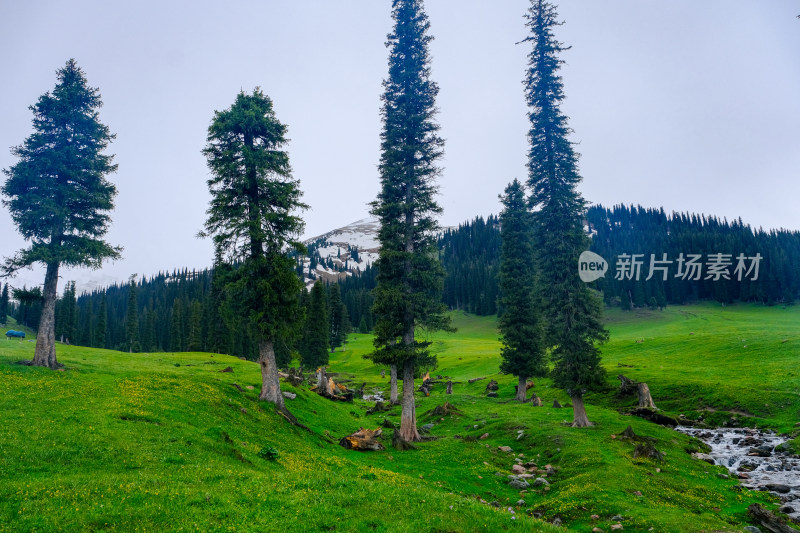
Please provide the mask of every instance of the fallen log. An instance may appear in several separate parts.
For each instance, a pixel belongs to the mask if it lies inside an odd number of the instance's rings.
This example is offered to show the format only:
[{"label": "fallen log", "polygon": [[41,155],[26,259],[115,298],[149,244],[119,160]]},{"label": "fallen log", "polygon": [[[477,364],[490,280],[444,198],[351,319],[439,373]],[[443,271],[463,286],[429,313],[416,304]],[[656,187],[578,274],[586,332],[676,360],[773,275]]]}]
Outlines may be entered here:
[{"label": "fallen log", "polygon": [[749,515],[753,520],[764,528],[773,533],[797,533],[798,530],[790,526],[782,519],[760,505],[756,503],[749,506],[747,510]]},{"label": "fallen log", "polygon": [[356,432],[339,440],[339,445],[345,448],[360,451],[377,451],[385,449],[383,445],[376,439],[382,435],[382,429],[378,428],[374,430],[361,428]]},{"label": "fallen log", "polygon": [[478,381],[486,379],[486,377],[479,377],[477,378],[469,379],[468,382],[470,384],[474,383]]}]

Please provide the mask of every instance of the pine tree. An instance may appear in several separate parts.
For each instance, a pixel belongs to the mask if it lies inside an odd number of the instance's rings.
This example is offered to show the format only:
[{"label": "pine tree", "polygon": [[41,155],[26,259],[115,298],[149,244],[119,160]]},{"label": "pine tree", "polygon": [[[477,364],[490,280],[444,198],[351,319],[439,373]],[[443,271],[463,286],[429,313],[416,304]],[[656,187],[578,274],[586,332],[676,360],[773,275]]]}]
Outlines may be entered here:
[{"label": "pine tree", "polygon": [[419,441],[414,400],[414,375],[418,368],[435,366],[435,356],[427,349],[431,343],[415,339],[415,328],[422,325],[432,330],[449,328],[441,301],[443,271],[437,257],[435,235],[438,225],[434,216],[442,212],[435,199],[437,188],[435,181],[440,171],[437,162],[443,154],[443,140],[438,135],[439,125],[435,122],[437,86],[430,78],[428,46],[432,38],[428,33],[429,23],[420,0],[392,0],[393,31],[388,36],[387,46],[390,50],[388,78],[383,82],[380,172],[381,190],[370,211],[380,220],[379,234],[380,253],[373,311],[376,316],[374,350],[369,356],[376,364],[386,364],[402,372],[403,387],[400,438],[407,441]]},{"label": "pine tree", "polygon": [[127,309],[125,323],[125,344],[130,352],[137,352],[140,350],[139,327],[137,296],[137,290],[136,275],[132,275],[129,280],[129,291]]},{"label": "pine tree", "polygon": [[7,282],[3,287],[2,291],[2,295],[0,297],[0,325],[6,325],[9,312],[10,308],[9,307],[10,302],[9,293],[9,287]]},{"label": "pine tree", "polygon": [[330,352],[333,353],[337,347],[341,346],[344,340],[344,322],[346,310],[344,310],[338,283],[333,283],[330,288],[328,299],[329,338]]},{"label": "pine tree", "polygon": [[100,307],[98,314],[97,325],[95,329],[95,335],[94,346],[101,348],[107,348],[107,324],[108,316],[106,291],[103,291]]},{"label": "pine tree", "polygon": [[326,290],[322,280],[317,280],[313,286],[309,296],[309,302],[304,331],[303,350],[301,357],[303,367],[312,370],[327,364],[329,359],[328,353],[330,329],[329,324]]},{"label": "pine tree", "polygon": [[532,265],[534,258],[532,242],[532,223],[525,196],[524,186],[515,179],[505,190],[505,195],[501,197],[504,209],[500,217],[502,238],[499,281],[502,297],[501,301],[503,312],[499,319],[498,327],[502,337],[501,362],[500,371],[518,376],[517,400],[525,402],[527,377],[545,376],[547,372],[541,319],[535,301],[535,271]]},{"label": "pine tree", "polygon": [[580,253],[588,248],[588,239],[583,230],[583,218],[587,205],[576,188],[581,179],[577,166],[577,156],[569,139],[570,128],[559,106],[564,98],[562,81],[558,73],[562,61],[557,55],[567,49],[554,38],[553,29],[559,24],[555,7],[544,0],[533,0],[526,18],[531,35],[524,40],[532,44],[525,83],[530,122],[529,142],[528,184],[531,189],[530,204],[534,211],[535,248],[539,251],[537,263],[540,284],[538,291],[544,305],[548,342],[554,362],[553,379],[556,386],[566,389],[572,400],[575,427],[584,427],[591,424],[586,415],[583,399],[585,392],[603,386],[605,374],[596,343],[605,341],[608,335],[601,322],[602,304],[599,298],[578,276],[577,264]]},{"label": "pine tree", "polygon": [[64,266],[84,266],[97,269],[105,259],[119,258],[121,249],[113,247],[101,239],[107,231],[110,220],[108,213],[112,208],[116,189],[104,176],[117,170],[111,156],[102,153],[114,137],[98,118],[98,109],[103,105],[98,90],[89,87],[83,72],[71,58],[57,73],[58,82],[53,91],[43,94],[32,107],[34,133],[11,151],[20,161],[3,171],[8,178],[2,189],[3,201],[22,236],[33,244],[6,260],[2,268],[4,274],[11,275],[20,269],[38,262],[46,266],[41,314],[33,364],[53,369],[58,366],[55,350],[55,313],[59,267]]},{"label": "pine tree", "polygon": [[77,318],[76,295],[75,281],[67,282],[62,298],[57,303],[57,308],[55,329],[57,337],[59,337],[61,342],[69,344],[74,342],[77,332],[76,322]]},{"label": "pine tree", "polygon": [[142,340],[142,350],[151,352],[157,350],[156,333],[155,329],[156,319],[155,312],[149,305],[145,311],[143,321],[144,319],[144,332]]},{"label": "pine tree", "polygon": [[189,331],[186,350],[195,352],[202,350],[202,307],[199,301],[195,299],[190,306]]},{"label": "pine tree", "polygon": [[183,316],[184,314],[182,300],[178,298],[176,298],[173,303],[172,316],[170,332],[170,351],[175,352],[183,352],[185,347],[183,332]]},{"label": "pine tree", "polygon": [[215,249],[215,265],[226,263],[236,266],[224,271],[224,297],[223,306],[227,307],[226,317],[236,316],[243,321],[257,343],[262,377],[262,390],[259,398],[273,403],[290,418],[281,393],[274,348],[275,339],[293,338],[300,326],[301,315],[298,301],[302,283],[294,268],[294,260],[287,253],[292,250],[302,253],[306,250],[298,239],[304,226],[303,221],[292,213],[308,207],[300,201],[301,193],[298,181],[291,176],[288,153],[282,150],[286,142],[286,126],[275,117],[272,100],[257,87],[251,95],[240,92],[231,108],[216,113],[208,131],[207,144],[204,150],[212,176],[207,183],[212,197],[205,226],[205,234],[213,238]]}]

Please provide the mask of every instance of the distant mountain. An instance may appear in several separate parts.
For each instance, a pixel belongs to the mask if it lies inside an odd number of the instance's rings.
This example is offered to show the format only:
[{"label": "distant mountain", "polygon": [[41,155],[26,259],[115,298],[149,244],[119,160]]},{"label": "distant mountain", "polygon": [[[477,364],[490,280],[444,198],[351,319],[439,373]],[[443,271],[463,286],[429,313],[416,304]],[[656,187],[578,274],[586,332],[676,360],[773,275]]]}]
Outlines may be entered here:
[{"label": "distant mountain", "polygon": [[304,243],[308,249],[308,254],[300,259],[305,283],[310,286],[318,279],[329,281],[339,280],[363,271],[377,260],[379,249],[378,235],[379,221],[375,218],[364,218],[324,234],[308,239]]}]

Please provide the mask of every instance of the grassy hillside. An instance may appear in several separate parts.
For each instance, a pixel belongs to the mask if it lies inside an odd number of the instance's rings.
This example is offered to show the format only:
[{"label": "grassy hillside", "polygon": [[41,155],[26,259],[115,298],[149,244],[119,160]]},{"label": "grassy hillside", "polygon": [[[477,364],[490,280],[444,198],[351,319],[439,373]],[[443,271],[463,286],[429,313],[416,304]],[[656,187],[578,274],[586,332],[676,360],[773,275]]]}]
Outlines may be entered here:
[{"label": "grassy hillside", "polygon": [[[734,491],[736,482],[716,476],[723,470],[694,460],[685,452],[697,447],[687,436],[617,412],[627,405],[610,392],[588,396],[587,412],[597,426],[587,429],[570,428],[571,410],[550,407],[554,398],[566,404],[568,396],[539,379],[534,390],[547,404],[540,408],[513,403],[512,377],[497,375],[499,344],[492,319],[456,314],[457,334],[432,336],[441,364],[432,374],[450,376],[456,383],[451,397],[438,385],[428,399],[418,394],[419,424],[434,423],[431,434],[441,438],[408,452],[386,451],[361,454],[342,449],[335,442],[360,427],[378,427],[385,419],[399,420],[399,407],[385,414],[366,415],[367,402],[331,403],[303,388],[283,387],[299,395],[287,405],[312,432],[292,427],[257,400],[260,377],[257,365],[226,356],[207,354],[132,354],[59,345],[64,373],[12,364],[33,354],[33,342],[0,340],[0,531],[517,531],[556,530],[531,516],[562,520],[573,531],[608,530],[619,514],[626,531],[741,531],[747,504],[770,501],[768,494]],[[733,409],[744,421],[788,429],[798,420],[797,357],[800,308],[718,307],[709,305],[670,309],[641,315],[611,313],[612,341],[603,349],[611,387],[618,372],[649,383],[656,404],[670,412],[728,419]],[[329,369],[356,383],[385,389],[389,379],[361,355],[370,349],[370,336],[353,335],[346,351],[333,354]],[[519,453],[540,466],[551,465],[550,486],[522,492],[509,488],[506,477]],[[613,437],[630,424],[637,434],[651,436],[667,458],[664,463],[632,458],[633,443]],[[486,380],[467,385],[467,378],[491,376],[501,383],[498,399],[485,398]],[[461,412],[441,418],[423,414],[447,400]],[[276,461],[261,457],[273,447],[279,453]],[[507,444],[513,453],[497,450]]]}]

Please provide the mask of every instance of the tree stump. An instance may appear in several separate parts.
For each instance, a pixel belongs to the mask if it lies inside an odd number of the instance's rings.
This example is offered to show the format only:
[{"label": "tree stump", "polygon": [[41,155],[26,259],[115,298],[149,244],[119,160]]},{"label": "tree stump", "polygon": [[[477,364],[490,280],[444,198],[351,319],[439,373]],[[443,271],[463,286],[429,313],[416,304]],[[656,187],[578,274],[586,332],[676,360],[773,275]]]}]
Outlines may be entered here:
[{"label": "tree stump", "polygon": [[653,401],[649,388],[647,384],[642,382],[637,383],[638,401],[638,407],[641,408],[657,409]]},{"label": "tree stump", "polygon": [[369,415],[373,414],[377,412],[382,412],[387,410],[385,407],[384,402],[380,401],[376,401],[375,406],[372,407],[367,409],[366,414]]},{"label": "tree stump", "polygon": [[447,395],[451,395],[452,393],[452,381],[448,381],[446,385],[446,393]]},{"label": "tree stump", "polygon": [[538,407],[542,406],[543,404],[542,400],[534,393],[530,401],[531,401],[532,405]]},{"label": "tree stump", "polygon": [[616,377],[620,380],[620,385],[619,394],[620,396],[631,394],[637,390],[637,382],[634,381],[621,374]]},{"label": "tree stump", "polygon": [[425,413],[425,416],[436,416],[440,417],[452,414],[460,414],[460,411],[454,406],[448,402],[446,402],[442,405],[436,406],[435,408]]},{"label": "tree stump", "polygon": [[553,406],[551,407],[558,408],[562,408],[562,406],[557,399],[555,401],[554,399]]},{"label": "tree stump", "polygon": [[376,440],[382,433],[382,429],[378,428],[374,430],[361,428],[356,432],[339,440],[339,445],[345,448],[360,451],[370,451],[385,450],[384,446]]},{"label": "tree stump", "polygon": [[486,388],[486,392],[493,392],[498,390],[499,386],[497,382],[493,379],[487,384]]},{"label": "tree stump", "polygon": [[395,430],[393,433],[392,442],[392,446],[397,450],[402,451],[418,449],[412,443],[405,440],[399,435],[399,430]]},{"label": "tree stump", "polygon": [[302,372],[302,368],[298,368],[290,367],[285,380],[291,384],[296,387],[301,385],[305,381],[305,377]]}]

